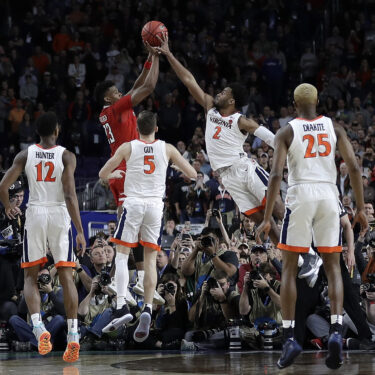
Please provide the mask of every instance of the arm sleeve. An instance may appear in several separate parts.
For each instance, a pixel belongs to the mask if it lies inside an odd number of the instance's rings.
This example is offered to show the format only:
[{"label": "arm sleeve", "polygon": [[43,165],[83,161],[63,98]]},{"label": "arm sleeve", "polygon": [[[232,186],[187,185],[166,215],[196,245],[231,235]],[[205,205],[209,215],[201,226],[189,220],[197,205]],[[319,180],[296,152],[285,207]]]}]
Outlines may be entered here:
[{"label": "arm sleeve", "polygon": [[114,110],[117,112],[122,112],[133,108],[132,107],[131,95],[125,95],[113,105]]}]

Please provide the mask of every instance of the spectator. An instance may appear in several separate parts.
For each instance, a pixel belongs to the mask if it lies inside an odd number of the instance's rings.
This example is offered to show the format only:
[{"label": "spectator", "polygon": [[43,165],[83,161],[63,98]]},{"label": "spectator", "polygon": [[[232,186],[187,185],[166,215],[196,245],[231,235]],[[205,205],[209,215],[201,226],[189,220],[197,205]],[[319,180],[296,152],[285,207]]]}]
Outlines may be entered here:
[{"label": "spectator", "polygon": [[23,150],[35,142],[35,129],[34,125],[31,121],[31,117],[29,113],[25,112],[23,119],[23,120],[19,126],[19,130],[20,138],[19,136],[20,145],[20,149]]},{"label": "spectator", "polygon": [[25,84],[21,86],[20,91],[20,98],[24,100],[24,99],[28,99],[32,101],[35,105],[38,94],[38,87],[36,83],[32,81],[30,73],[25,76],[26,80]]}]

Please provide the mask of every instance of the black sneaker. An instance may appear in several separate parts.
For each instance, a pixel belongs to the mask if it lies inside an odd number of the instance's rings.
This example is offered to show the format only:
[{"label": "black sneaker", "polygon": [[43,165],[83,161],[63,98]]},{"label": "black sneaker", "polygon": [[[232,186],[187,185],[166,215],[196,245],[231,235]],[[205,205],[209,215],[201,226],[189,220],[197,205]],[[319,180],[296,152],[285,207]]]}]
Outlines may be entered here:
[{"label": "black sneaker", "polygon": [[291,365],[296,357],[301,353],[302,349],[298,342],[293,339],[295,338],[288,338],[284,344],[283,343],[283,348],[282,353],[277,363],[277,366],[281,369]]},{"label": "black sneaker", "polygon": [[130,322],[133,318],[132,314],[130,313],[128,308],[126,304],[120,309],[117,309],[113,312],[111,317],[112,321],[106,326],[102,329],[102,332],[105,333],[111,332],[116,330],[122,326]]},{"label": "black sneaker", "polygon": [[362,350],[375,350],[375,342],[367,338],[363,339],[359,342],[359,349]]}]

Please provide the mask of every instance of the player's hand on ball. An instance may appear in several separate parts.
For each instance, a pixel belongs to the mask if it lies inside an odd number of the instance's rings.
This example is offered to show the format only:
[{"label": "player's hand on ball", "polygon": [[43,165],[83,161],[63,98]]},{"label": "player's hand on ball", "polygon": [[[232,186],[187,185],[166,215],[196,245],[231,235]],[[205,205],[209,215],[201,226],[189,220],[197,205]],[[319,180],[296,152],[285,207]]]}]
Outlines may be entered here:
[{"label": "player's hand on ball", "polygon": [[160,40],[161,44],[161,46],[159,47],[155,47],[155,48],[158,52],[162,54],[166,54],[170,53],[170,51],[168,43],[168,33],[164,33],[162,37],[161,38],[158,34],[156,37]]},{"label": "player's hand on ball", "polygon": [[160,54],[161,52],[158,51],[156,47],[152,47],[148,42],[143,42],[145,47],[150,54],[152,55],[156,55],[156,56]]}]

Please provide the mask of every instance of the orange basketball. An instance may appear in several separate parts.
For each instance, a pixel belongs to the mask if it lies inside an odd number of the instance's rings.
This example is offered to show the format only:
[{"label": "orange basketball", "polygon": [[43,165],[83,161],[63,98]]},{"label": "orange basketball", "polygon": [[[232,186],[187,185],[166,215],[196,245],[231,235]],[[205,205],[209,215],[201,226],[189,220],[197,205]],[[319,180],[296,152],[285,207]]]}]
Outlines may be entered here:
[{"label": "orange basketball", "polygon": [[161,44],[160,40],[157,37],[163,38],[163,34],[166,33],[168,34],[168,31],[166,27],[162,22],[158,21],[150,21],[144,25],[141,35],[144,42],[148,42],[152,47],[159,47]]}]

